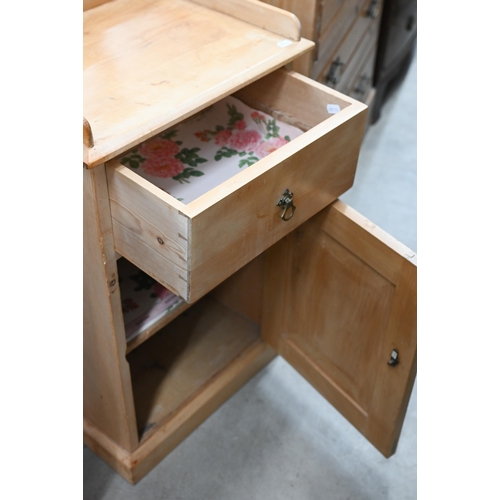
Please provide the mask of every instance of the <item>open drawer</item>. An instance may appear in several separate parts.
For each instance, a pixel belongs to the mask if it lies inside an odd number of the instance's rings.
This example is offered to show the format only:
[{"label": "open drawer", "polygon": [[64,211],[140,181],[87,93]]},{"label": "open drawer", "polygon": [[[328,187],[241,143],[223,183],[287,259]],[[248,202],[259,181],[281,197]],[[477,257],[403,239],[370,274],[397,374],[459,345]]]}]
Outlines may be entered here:
[{"label": "open drawer", "polygon": [[[189,203],[184,204],[115,159],[107,163],[107,176],[116,251],[190,303],[195,301],[254,258],[336,199],[352,186],[366,119],[366,106],[296,73],[279,70],[240,90],[234,95],[249,106],[302,129],[304,133]],[[288,211],[276,205],[287,188],[294,195]],[[330,104],[338,110],[332,115]]]}]

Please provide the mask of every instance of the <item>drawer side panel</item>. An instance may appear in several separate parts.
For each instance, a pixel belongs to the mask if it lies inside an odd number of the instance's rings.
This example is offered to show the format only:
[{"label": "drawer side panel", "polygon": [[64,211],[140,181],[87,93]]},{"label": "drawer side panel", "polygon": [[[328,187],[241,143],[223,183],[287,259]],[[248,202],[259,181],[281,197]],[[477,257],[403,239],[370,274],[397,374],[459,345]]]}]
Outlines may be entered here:
[{"label": "drawer side panel", "polygon": [[188,296],[188,267],[189,219],[176,208],[165,201],[165,193],[140,177],[126,167],[109,165],[107,169],[110,202],[116,251],[175,293],[184,298]]}]

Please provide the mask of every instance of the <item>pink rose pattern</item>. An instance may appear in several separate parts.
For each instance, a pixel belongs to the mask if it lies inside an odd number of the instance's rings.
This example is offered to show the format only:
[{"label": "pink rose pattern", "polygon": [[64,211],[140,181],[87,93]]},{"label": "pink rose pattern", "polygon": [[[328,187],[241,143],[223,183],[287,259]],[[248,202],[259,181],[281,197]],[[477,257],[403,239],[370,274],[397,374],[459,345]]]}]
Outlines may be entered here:
[{"label": "pink rose pattern", "polygon": [[242,151],[251,150],[262,141],[262,138],[258,131],[252,130],[244,130],[238,132],[231,136],[229,143],[229,147]]},{"label": "pink rose pattern", "polygon": [[117,263],[124,324],[127,342],[148,328],[158,320],[168,314],[184,301],[175,295],[126,259],[122,258]]},{"label": "pink rose pattern", "polygon": [[177,134],[178,130],[174,129],[165,132],[143,143],[125,155],[120,158],[120,162],[124,165],[134,169],[141,168],[143,172],[154,177],[165,178],[171,178],[182,183],[189,183],[189,177],[199,177],[205,174],[196,168],[201,164],[208,161],[198,155],[200,148],[181,148],[182,141],[174,141],[173,139]]},{"label": "pink rose pattern", "polygon": [[209,142],[213,137],[215,144],[222,146],[214,155],[215,161],[220,161],[223,157],[228,158],[237,155],[242,158],[239,162],[239,167],[250,166],[291,140],[288,136],[283,137],[279,136],[279,127],[274,119],[268,118],[257,111],[253,111],[250,116],[262,131],[248,129],[242,113],[238,111],[235,105],[227,104],[228,121],[226,126],[217,125],[214,130],[205,129],[194,134],[202,142]]},{"label": "pink rose pattern", "polygon": [[263,141],[258,144],[255,148],[254,153],[260,158],[262,158],[284,145],[289,141],[281,137],[275,137],[267,141]]},{"label": "pink rose pattern", "polygon": [[[250,118],[258,127],[249,128],[244,115],[237,108],[236,104],[226,103],[227,111],[227,121],[225,125],[217,125],[212,129],[204,129],[193,133],[196,139],[202,142],[214,141],[215,145],[220,147],[215,153],[213,159],[217,162],[224,158],[239,157],[239,168],[250,166],[285,144],[291,140],[288,136],[279,136],[279,127],[275,120],[257,111],[251,112]],[[200,147],[189,148],[183,147],[183,141],[175,140],[178,130],[172,129],[162,133],[143,143],[120,158],[121,163],[133,169],[140,169],[150,176],[164,179],[169,178],[180,183],[189,183],[189,178],[203,176],[202,164],[208,161],[199,155]]]},{"label": "pink rose pattern", "polygon": [[221,130],[216,134],[215,139],[215,143],[222,146],[226,145],[230,139],[232,135],[232,131],[230,130]]},{"label": "pink rose pattern", "polygon": [[179,147],[174,141],[158,137],[144,143],[138,148],[138,154],[145,158],[141,166],[145,173],[158,177],[174,177],[179,174],[184,170],[184,164],[174,156],[179,153]]}]

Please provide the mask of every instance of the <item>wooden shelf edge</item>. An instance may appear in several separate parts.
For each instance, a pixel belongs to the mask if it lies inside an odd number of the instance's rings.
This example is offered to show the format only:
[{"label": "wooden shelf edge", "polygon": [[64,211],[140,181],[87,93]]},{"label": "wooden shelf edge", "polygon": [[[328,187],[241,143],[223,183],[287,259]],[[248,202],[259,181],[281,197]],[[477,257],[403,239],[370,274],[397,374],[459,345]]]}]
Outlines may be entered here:
[{"label": "wooden shelf edge", "polygon": [[84,116],[83,118],[83,143],[86,147],[90,148],[94,146],[94,141],[92,131],[90,125],[88,121]]},{"label": "wooden shelf edge", "polygon": [[89,149],[94,146],[94,141],[93,137],[92,130],[88,121],[84,116],[83,118],[83,163],[86,168],[88,168],[89,162]]},{"label": "wooden shelf edge", "polygon": [[299,41],[301,37],[301,24],[296,15],[292,13],[256,0],[189,0],[192,2],[209,8],[216,11],[230,16],[284,37],[295,41]]},{"label": "wooden shelf edge", "polygon": [[195,303],[180,302],[170,313],[163,316],[153,325],[146,330],[130,340],[127,344],[126,354],[128,354],[163,328],[192,306]]}]

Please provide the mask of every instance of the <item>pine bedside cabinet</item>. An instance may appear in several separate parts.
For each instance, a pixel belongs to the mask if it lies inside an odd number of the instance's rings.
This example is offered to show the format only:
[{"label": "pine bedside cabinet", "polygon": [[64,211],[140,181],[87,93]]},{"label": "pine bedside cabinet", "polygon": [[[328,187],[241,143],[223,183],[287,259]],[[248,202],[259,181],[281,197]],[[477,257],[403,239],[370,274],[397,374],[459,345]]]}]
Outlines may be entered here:
[{"label": "pine bedside cabinet", "polygon": [[[366,105],[286,68],[291,61],[313,49],[314,43],[301,37],[297,16],[256,0],[84,0],[84,97],[83,118],[84,262],[84,443],[131,483],[138,481],[278,353],[286,359],[387,458],[395,452],[416,372],[416,255],[337,199],[352,186],[367,114]],[[267,124],[266,140],[276,136],[275,120],[297,128],[301,134],[262,157],[249,157],[243,169],[186,203],[139,174],[140,152],[162,140],[172,145],[171,158],[188,163],[191,180],[205,179],[194,148],[178,151],[180,141],[174,142],[172,129],[199,119],[230,95],[251,108],[257,125]],[[122,264],[130,266],[176,300],[174,306],[155,317],[131,339],[125,329]],[[225,130],[229,135],[244,126],[233,108],[235,118]],[[234,155],[236,151],[225,148],[215,158]],[[176,177],[190,186],[184,172]]]}]

